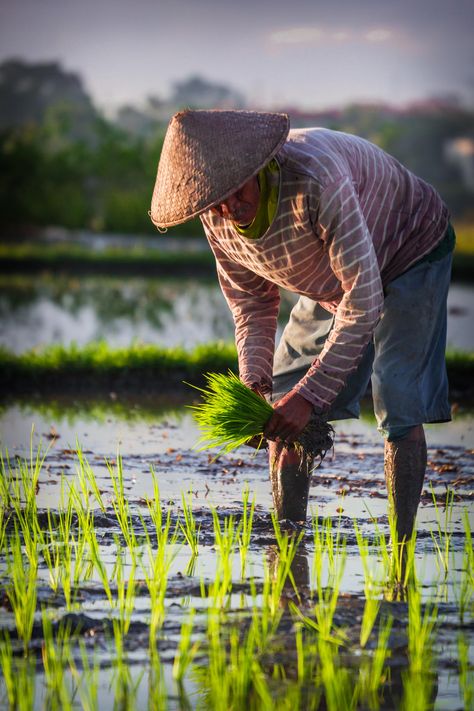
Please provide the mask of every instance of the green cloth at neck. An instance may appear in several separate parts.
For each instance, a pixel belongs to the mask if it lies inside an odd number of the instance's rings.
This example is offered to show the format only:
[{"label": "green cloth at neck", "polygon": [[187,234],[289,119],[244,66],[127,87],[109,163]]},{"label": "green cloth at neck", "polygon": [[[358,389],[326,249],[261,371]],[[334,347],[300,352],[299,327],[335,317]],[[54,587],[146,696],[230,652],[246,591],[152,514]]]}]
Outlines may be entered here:
[{"label": "green cloth at neck", "polygon": [[278,204],[279,192],[279,175],[280,171],[278,163],[276,159],[272,159],[258,174],[260,192],[258,208],[255,218],[249,225],[244,227],[235,225],[235,229],[242,235],[246,237],[256,239],[261,237],[268,229],[272,222],[276,212]]}]

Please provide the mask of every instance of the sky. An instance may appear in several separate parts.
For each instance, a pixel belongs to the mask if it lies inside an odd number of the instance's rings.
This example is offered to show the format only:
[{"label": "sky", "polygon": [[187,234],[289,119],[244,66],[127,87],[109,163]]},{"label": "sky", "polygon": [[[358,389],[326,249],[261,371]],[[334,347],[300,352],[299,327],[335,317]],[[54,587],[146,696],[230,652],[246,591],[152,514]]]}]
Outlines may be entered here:
[{"label": "sky", "polygon": [[404,104],[429,97],[456,94],[472,106],[474,99],[474,1],[468,0],[284,0],[99,0],[0,0],[0,61],[12,57],[35,61],[60,61],[65,69],[79,73],[97,106],[107,111],[129,102],[139,105],[150,95],[167,98],[174,83],[195,75],[227,85],[243,93],[253,108],[278,108],[325,109],[354,101]]}]

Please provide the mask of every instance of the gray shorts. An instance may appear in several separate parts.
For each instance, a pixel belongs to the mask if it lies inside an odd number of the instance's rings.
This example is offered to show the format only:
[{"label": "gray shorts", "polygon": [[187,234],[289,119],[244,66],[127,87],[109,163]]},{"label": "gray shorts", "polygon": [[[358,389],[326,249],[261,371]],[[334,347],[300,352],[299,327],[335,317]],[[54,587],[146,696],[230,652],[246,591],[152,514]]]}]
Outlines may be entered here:
[{"label": "gray shorts", "polygon": [[[436,261],[418,263],[386,286],[383,310],[373,338],[356,370],[351,373],[328,413],[329,421],[357,417],[360,413],[359,401],[365,393],[371,379],[374,410],[379,430],[390,440],[405,436],[411,427],[424,423],[445,422],[451,420],[445,359],[447,312],[447,295],[450,281],[452,253]],[[298,382],[321,351],[334,322],[334,316],[308,297],[300,297],[291,314],[275,353],[272,401],[277,400]]]}]

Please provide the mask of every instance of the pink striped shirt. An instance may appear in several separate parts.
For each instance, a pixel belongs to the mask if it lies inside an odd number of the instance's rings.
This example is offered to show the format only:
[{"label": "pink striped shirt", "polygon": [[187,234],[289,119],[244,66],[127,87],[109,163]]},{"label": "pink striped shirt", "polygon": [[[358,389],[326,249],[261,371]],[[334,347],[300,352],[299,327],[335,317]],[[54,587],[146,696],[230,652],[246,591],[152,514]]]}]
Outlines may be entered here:
[{"label": "pink striped shirt", "polygon": [[223,293],[233,314],[241,380],[247,384],[260,383],[267,391],[271,384],[280,287],[312,299],[335,314],[334,326],[320,355],[295,388],[320,411],[327,410],[343,386],[349,373],[356,368],[379,320],[383,304],[383,286],[430,252],[443,237],[449,221],[447,208],[434,188],[413,174],[378,147],[358,137],[325,129],[290,130],[289,138],[277,156],[280,167],[279,203],[274,221],[260,239],[249,239],[239,234],[231,223],[208,211],[201,216],[207,238],[216,258],[218,276]]}]

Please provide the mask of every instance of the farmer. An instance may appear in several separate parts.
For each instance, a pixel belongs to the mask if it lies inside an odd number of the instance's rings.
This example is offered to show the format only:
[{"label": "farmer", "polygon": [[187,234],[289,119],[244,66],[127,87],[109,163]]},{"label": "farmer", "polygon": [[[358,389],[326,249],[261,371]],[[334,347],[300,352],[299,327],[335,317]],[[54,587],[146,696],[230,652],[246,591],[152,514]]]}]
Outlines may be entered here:
[{"label": "farmer", "polygon": [[[359,403],[371,378],[374,409],[378,426],[385,440],[385,478],[400,541],[411,537],[422,489],[427,460],[423,423],[450,421],[445,363],[446,303],[454,239],[447,209],[436,191],[379,148],[362,138],[335,131],[314,128],[289,130],[288,116],[282,114],[238,111],[184,111],[175,115],[169,124],[158,169],[150,216],[160,230],[199,216],[215,258],[221,288],[233,315],[241,381],[271,400],[275,411],[266,428],[271,466],[274,503],[279,518],[305,519],[311,466],[302,466],[291,444],[311,420],[327,421],[359,416]],[[300,295],[275,351],[275,337],[279,304],[279,286]]]}]

